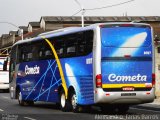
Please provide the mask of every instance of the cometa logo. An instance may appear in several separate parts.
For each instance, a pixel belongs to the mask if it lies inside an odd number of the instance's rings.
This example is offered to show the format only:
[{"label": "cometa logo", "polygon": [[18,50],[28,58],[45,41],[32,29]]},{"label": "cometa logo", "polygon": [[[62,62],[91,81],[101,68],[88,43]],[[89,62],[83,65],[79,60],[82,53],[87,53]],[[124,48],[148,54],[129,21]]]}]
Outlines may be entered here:
[{"label": "cometa logo", "polygon": [[33,67],[29,67],[27,64],[25,67],[25,73],[26,75],[33,74],[39,74],[40,72],[40,67],[36,65]]},{"label": "cometa logo", "polygon": [[109,81],[112,82],[117,82],[115,81],[120,82],[125,82],[129,81],[133,82],[138,81],[146,81],[147,80],[147,76],[146,75],[142,75],[138,74],[133,76],[119,76],[115,74],[110,74],[108,77]]}]

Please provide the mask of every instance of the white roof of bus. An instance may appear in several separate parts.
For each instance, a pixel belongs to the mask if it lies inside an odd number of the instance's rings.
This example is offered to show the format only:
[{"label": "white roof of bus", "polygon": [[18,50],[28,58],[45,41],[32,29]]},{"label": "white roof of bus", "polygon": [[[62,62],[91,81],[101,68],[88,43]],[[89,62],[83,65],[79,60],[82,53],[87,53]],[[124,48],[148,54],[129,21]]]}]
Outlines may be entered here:
[{"label": "white roof of bus", "polygon": [[35,41],[41,38],[41,36],[45,36],[46,38],[50,37],[54,37],[67,34],[76,32],[81,31],[89,30],[94,29],[98,28],[96,27],[101,25],[116,24],[135,24],[144,25],[148,25],[150,24],[141,23],[127,22],[109,22],[107,23],[98,23],[94,24],[84,27],[69,27],[62,29],[60,29],[44,33],[43,33],[38,36],[37,37],[25,40],[22,41],[22,40],[15,43],[13,46],[19,44],[25,43],[33,41]]}]

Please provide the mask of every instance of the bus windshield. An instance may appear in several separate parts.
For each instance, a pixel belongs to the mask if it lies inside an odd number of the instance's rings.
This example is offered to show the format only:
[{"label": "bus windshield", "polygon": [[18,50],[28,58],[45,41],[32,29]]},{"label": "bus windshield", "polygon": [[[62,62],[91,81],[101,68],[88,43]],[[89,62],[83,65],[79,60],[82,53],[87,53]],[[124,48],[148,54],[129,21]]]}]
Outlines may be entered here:
[{"label": "bus windshield", "polygon": [[114,26],[108,27],[109,26],[101,28],[101,33],[102,45],[104,45],[106,47],[119,47],[123,48],[128,47],[146,47],[150,46],[152,41],[151,40],[151,28],[148,26]]}]

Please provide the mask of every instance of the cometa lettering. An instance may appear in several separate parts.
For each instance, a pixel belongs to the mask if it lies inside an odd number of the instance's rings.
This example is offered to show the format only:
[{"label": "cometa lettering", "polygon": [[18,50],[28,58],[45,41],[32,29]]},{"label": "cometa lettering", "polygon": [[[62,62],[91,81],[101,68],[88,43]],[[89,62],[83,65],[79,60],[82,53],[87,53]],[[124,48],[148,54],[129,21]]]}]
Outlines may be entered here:
[{"label": "cometa lettering", "polygon": [[25,67],[25,73],[26,75],[33,74],[39,74],[40,72],[40,67],[36,65],[33,67],[29,67],[27,64]]},{"label": "cometa lettering", "polygon": [[138,74],[133,76],[121,76],[114,74],[110,74],[108,77],[109,81],[112,82],[125,82],[129,81],[133,82],[138,81],[147,81],[147,76],[146,75],[142,75]]}]

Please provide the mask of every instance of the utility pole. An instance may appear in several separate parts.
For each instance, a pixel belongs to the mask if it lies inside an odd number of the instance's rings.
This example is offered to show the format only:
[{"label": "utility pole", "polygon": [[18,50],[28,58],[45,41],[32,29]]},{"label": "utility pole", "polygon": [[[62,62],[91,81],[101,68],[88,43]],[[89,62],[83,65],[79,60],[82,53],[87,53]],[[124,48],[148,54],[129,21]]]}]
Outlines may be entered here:
[{"label": "utility pole", "polygon": [[81,22],[83,28],[84,26],[84,16],[85,10],[83,6],[82,6],[78,0],[75,0],[76,3],[80,6],[81,12]]},{"label": "utility pole", "polygon": [[21,40],[25,39],[23,37],[23,29],[20,28],[14,24],[10,22],[0,22],[1,23],[3,23],[11,25],[19,29],[17,30],[20,32]]}]

